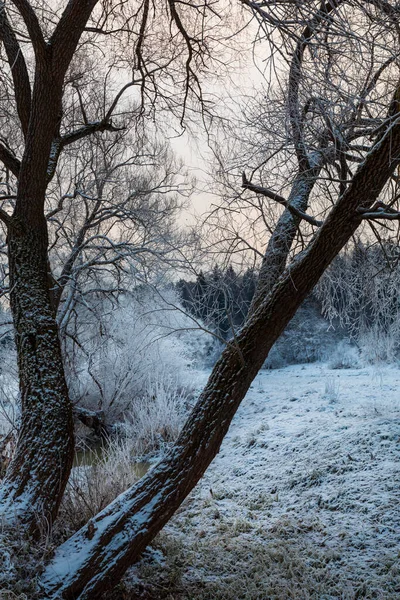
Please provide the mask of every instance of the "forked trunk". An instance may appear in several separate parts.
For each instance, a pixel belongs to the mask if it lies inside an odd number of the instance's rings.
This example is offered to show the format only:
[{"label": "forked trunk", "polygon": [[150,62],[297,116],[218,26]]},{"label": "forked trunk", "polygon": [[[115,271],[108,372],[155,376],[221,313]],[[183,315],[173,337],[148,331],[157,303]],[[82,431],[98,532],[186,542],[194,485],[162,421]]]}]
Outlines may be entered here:
[{"label": "forked trunk", "polygon": [[[261,267],[256,290],[249,309],[249,314],[253,313],[259,305],[271,291],[274,285],[285,269],[301,219],[293,214],[286,208],[279,219],[270,239],[266,249]],[[322,168],[322,156],[316,153],[311,158],[314,164],[314,166],[308,170],[298,173],[292,185],[291,191],[288,200],[289,204],[302,212],[306,212],[308,208],[309,200],[312,191]]]},{"label": "forked trunk", "polygon": [[269,296],[265,298],[251,315],[235,341],[230,343],[215,366],[208,382],[174,447],[166,457],[140,481],[117,499],[60,547],[44,572],[41,582],[43,598],[92,600],[101,597],[102,593],[116,584],[127,568],[139,558],[141,553],[170,518],[199,480],[217,453],[237,409],[272,346],[329,264],[357,229],[359,221],[357,208],[371,206],[399,162],[400,138],[400,125],[396,125],[371,152],[354,177],[352,184],[338,201],[307,251],[297,257],[277,282]]}]

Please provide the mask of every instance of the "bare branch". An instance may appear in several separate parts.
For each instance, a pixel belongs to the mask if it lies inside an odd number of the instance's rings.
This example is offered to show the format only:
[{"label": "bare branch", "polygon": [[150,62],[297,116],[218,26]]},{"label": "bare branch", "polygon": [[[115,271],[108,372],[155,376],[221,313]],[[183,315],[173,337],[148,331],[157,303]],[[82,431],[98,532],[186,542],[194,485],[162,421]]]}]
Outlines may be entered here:
[{"label": "bare branch", "polygon": [[3,1],[0,5],[0,39],[3,43],[6,51],[14,85],[14,91],[18,113],[20,120],[23,133],[25,137],[28,129],[31,106],[31,88],[25,60],[20,45],[7,17]]},{"label": "bare branch", "polygon": [[0,220],[8,227],[11,225],[12,217],[5,211],[1,208],[0,209]]},{"label": "bare branch", "polygon": [[368,212],[363,214],[360,218],[363,220],[400,220],[400,212],[393,213],[377,212]]},{"label": "bare branch", "polygon": [[108,131],[118,132],[125,129],[113,126],[110,121],[103,120],[94,123],[90,123],[72,132],[66,134],[60,138],[55,139],[52,144],[52,149],[50,155],[47,173],[48,183],[52,179],[55,173],[59,157],[64,147],[91,135],[97,132]]},{"label": "bare branch", "polygon": [[120,99],[126,90],[137,83],[136,81],[131,81],[122,87],[121,89],[115,97],[108,111],[107,112],[103,121],[106,123],[109,122],[113,112],[115,109]]},{"label": "bare branch", "polygon": [[49,43],[53,50],[52,58],[53,60],[53,68],[61,78],[63,77],[70,63],[78,43],[92,12],[98,1],[99,0],[70,0],[67,5],[53,34]]},{"label": "bare branch", "polygon": [[122,127],[117,127],[113,126],[109,119],[106,119],[101,121],[90,123],[72,132],[68,133],[61,137],[60,142],[61,148],[73,143],[88,136],[93,134],[93,133],[106,131],[117,132],[125,129]]},{"label": "bare branch", "polygon": [[323,222],[318,220],[304,212],[298,209],[291,204],[283,197],[266,188],[253,184],[247,180],[245,173],[242,173],[242,187],[258,194],[260,194],[273,200],[284,206],[295,216],[306,221],[312,225],[316,227],[322,227]]},{"label": "bare branch", "polygon": [[9,169],[18,179],[20,167],[20,162],[11,151],[7,146],[0,142],[0,160],[8,170]]},{"label": "bare branch", "polygon": [[187,49],[187,58],[185,67],[186,69],[186,86],[183,104],[183,110],[182,119],[183,119],[188,96],[191,85],[191,78],[198,84],[198,79],[191,66],[193,59],[193,44],[199,42],[191,37],[186,30],[183,24],[176,6],[176,0],[168,0],[172,19],[185,41]]},{"label": "bare branch", "polygon": [[20,13],[26,26],[37,58],[44,55],[46,51],[46,44],[36,13],[28,0],[11,0]]},{"label": "bare branch", "polygon": [[364,220],[400,220],[400,212],[394,209],[389,205],[385,204],[381,201],[377,201],[372,207],[368,208],[359,208],[357,211],[359,219]]}]

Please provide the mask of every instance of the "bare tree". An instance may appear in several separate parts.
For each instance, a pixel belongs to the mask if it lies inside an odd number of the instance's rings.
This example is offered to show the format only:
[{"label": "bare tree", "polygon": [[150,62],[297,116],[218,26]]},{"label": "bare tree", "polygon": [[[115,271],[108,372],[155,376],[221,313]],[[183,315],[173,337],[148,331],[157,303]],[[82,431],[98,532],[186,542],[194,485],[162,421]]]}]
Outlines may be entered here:
[{"label": "bare tree", "polygon": [[[11,122],[7,138],[0,143],[0,157],[8,176],[15,182],[16,194],[4,194],[3,201],[11,200],[11,210],[1,209],[0,216],[7,230],[10,299],[13,316],[19,365],[22,418],[17,449],[2,486],[0,496],[1,511],[8,523],[19,517],[29,527],[34,527],[38,515],[44,512],[46,518],[54,519],[72,465],[73,447],[72,407],[66,386],[54,307],[50,291],[54,285],[49,270],[47,225],[45,211],[46,191],[55,174],[62,151],[77,141],[102,131],[114,131],[123,126],[123,111],[119,115],[120,124],[116,126],[110,119],[120,111],[122,95],[129,89],[135,91],[143,113],[154,110],[155,100],[181,116],[189,107],[190,98],[199,98],[201,92],[194,65],[206,54],[207,37],[202,18],[209,12],[207,3],[201,9],[168,1],[153,11],[146,0],[136,6],[117,3],[70,0],[63,11],[49,11],[45,3],[35,6],[27,0],[15,0],[8,7],[1,5],[0,36],[4,46],[3,69],[9,86],[6,100],[16,99],[10,104],[9,113],[20,126],[15,134]],[[102,78],[103,104],[93,103],[84,76],[81,56],[89,45],[99,61],[102,54],[102,40],[107,40],[112,59],[105,62]],[[130,78],[121,86],[121,73]],[[166,31],[164,25],[166,20],[170,24]],[[75,94],[67,93],[73,87]]]},{"label": "bare tree", "polygon": [[[340,166],[340,175],[329,179],[330,206],[318,224],[308,208],[310,192],[288,199],[244,178],[245,188],[284,204],[294,218],[279,229],[286,236],[283,253],[267,250],[254,306],[243,328],[225,348],[177,441],[163,461],[57,549],[41,577],[41,598],[98,598],[121,577],[177,509],[215,457],[237,409],[269,351],[310,290],[364,220],[399,219],[400,215],[387,200],[387,186],[400,162],[399,90],[396,71],[391,69],[382,87],[377,85],[376,115],[359,95],[352,99],[351,109],[359,112],[364,134],[349,149],[342,140],[343,133],[328,123],[317,102],[311,102],[305,115],[298,114],[298,102],[306,53],[309,61],[319,57],[312,98],[325,89],[326,73],[332,71],[338,97],[350,97],[346,77],[341,85],[341,75],[350,69],[349,61],[355,47],[358,53],[370,42],[367,33],[372,31],[379,48],[370,77],[383,72],[387,57],[386,51],[397,57],[399,9],[385,0],[366,2],[330,0],[326,2],[245,2],[272,46],[279,54],[276,64],[289,81],[286,103],[297,163],[293,180],[307,182],[306,190],[312,190],[323,169],[315,166],[309,154],[321,148],[319,121],[330,131],[332,145],[343,147],[328,170]],[[70,468],[72,452],[72,417],[49,290],[47,233],[43,207],[49,175],[49,157],[56,157],[65,137],[58,137],[62,88],[67,69],[96,2],[71,0],[47,42],[33,6],[23,0],[13,0],[27,28],[36,57],[34,84],[28,122],[24,130],[24,106],[18,111],[26,138],[24,154],[20,166],[6,144],[2,146],[3,161],[19,181],[14,213],[1,212],[8,229],[11,295],[20,364],[23,423],[15,459],[8,470],[1,496],[2,513],[11,524],[18,516],[29,525],[35,522],[35,511],[44,510],[54,518]],[[205,7],[189,4],[184,7],[168,1],[169,18],[176,35],[181,36],[187,51],[183,103],[187,103],[187,93],[198,90],[192,54],[200,42],[195,33],[188,33],[179,11],[191,9],[195,15]],[[128,24],[141,16],[135,47],[141,76],[154,81],[150,66],[144,67],[142,45],[149,17],[149,4],[144,2]],[[302,222],[315,227],[317,233],[310,233],[308,245],[285,268],[291,232]],[[103,4],[95,25],[89,27],[92,33],[108,33],[114,24],[103,25],[103,15],[109,3]],[[280,263],[273,282],[263,276],[272,254],[273,265]],[[338,44],[351,49],[342,55],[334,53]],[[154,37],[163,33],[152,23]],[[347,128],[344,114],[337,119]],[[84,124],[84,128],[94,130],[90,122]],[[315,128],[318,135],[310,141]],[[290,65],[284,68],[287,55]]]},{"label": "bare tree", "polygon": [[[79,405],[79,385],[75,385],[81,355],[88,353],[91,342],[86,332],[88,319],[98,321],[98,331],[104,328],[102,313],[106,306],[117,305],[120,297],[129,293],[139,284],[146,285],[161,278],[161,274],[179,261],[188,237],[181,232],[176,221],[191,190],[191,185],[182,167],[174,158],[167,144],[148,132],[140,131],[135,112],[131,116],[125,115],[124,127],[121,131],[96,133],[89,139],[83,139],[68,147],[60,158],[55,175],[47,190],[45,211],[49,232],[49,262],[50,296],[60,334],[64,359],[68,374],[67,380],[74,403],[74,414],[99,433],[104,431],[104,414],[83,410]],[[3,257],[3,294],[7,289],[7,256]],[[3,336],[11,329],[9,319],[0,325]]]},{"label": "bare tree", "polygon": [[[399,107],[396,69],[392,70],[382,85],[366,89],[363,97],[357,94],[350,101],[350,112],[358,111],[360,122],[353,116],[348,123],[346,110],[336,118],[343,130],[357,130],[348,140],[341,141],[342,132],[327,121],[326,111],[310,105],[303,118],[304,124],[309,119],[307,130],[301,127],[297,96],[302,78],[301,66],[307,45],[312,59],[318,57],[322,88],[326,83],[325,69],[345,68],[351,52],[336,55],[333,65],[331,54],[337,43],[361,48],[369,45],[366,34],[370,27],[378,41],[378,27],[389,27],[380,10],[387,11],[386,3],[373,3],[370,10],[354,2],[302,3],[252,3],[248,5],[259,20],[272,45],[285,54],[294,49],[295,58],[290,57],[287,75],[294,94],[286,96],[291,134],[297,163],[294,189],[298,191],[287,199],[266,187],[250,183],[245,176],[244,188],[285,205],[287,209],[277,226],[278,239],[284,238],[281,250],[273,251],[273,239],[267,250],[253,308],[242,330],[229,344],[214,368],[209,381],[175,445],[166,458],[136,485],[125,493],[57,550],[42,579],[43,588],[49,596],[92,598],[99,596],[108,577],[116,580],[140,554],[194,486],[217,452],[234,414],[271,347],[331,261],[351,238],[363,220],[370,219],[400,218],[399,213],[386,203],[389,183],[400,161],[400,130],[398,122]],[[286,266],[290,248],[299,225],[304,222],[318,231],[308,233],[309,244]],[[322,217],[317,219],[309,211],[309,198],[317,180],[328,197]],[[374,82],[395,59],[384,53],[381,43],[379,58],[375,57],[369,80]],[[397,56],[397,13],[390,12],[393,46],[388,48],[386,36],[384,45],[390,54]],[[314,152],[330,156],[316,166],[310,162]],[[343,91],[336,76],[334,87],[339,97],[348,96],[348,91]],[[274,278],[265,277],[270,260],[274,269]],[[378,93],[369,107],[366,99],[373,89]],[[321,128],[328,139],[321,147]],[[297,185],[302,181],[305,192],[299,195]],[[277,30],[282,43],[277,43]],[[331,114],[336,115],[334,102]]]},{"label": "bare tree", "polygon": [[103,283],[104,292],[116,298],[132,284],[132,270],[141,282],[145,282],[161,263],[171,264],[184,244],[184,237],[178,230],[176,219],[183,206],[185,192],[190,194],[190,183],[182,184],[184,178],[183,171],[177,182],[178,165],[165,144],[137,142],[121,132],[117,137],[95,139],[80,147],[74,153],[74,171],[65,192],[61,174],[60,188],[57,195],[59,199],[55,207],[46,214],[50,225],[51,241],[49,255],[54,281],[52,296],[60,331],[64,331],[77,299],[77,291],[81,297],[101,292]]},{"label": "bare tree", "polygon": [[[296,3],[296,8],[274,3],[277,15],[255,3],[246,3],[252,10],[261,30],[269,39],[269,53],[263,61],[264,86],[254,98],[246,98],[239,118],[234,116],[215,147],[218,168],[215,176],[221,189],[221,202],[213,207],[206,219],[207,234],[211,242],[209,249],[218,254],[248,264],[262,263],[260,276],[264,282],[254,299],[254,306],[273,285],[290,258],[303,249],[335,201],[336,195],[344,192],[356,168],[370,148],[371,135],[384,126],[386,118],[385,107],[391,94],[389,81],[398,78],[398,42],[394,25],[383,24],[377,16],[368,18],[363,10],[358,14],[359,22],[355,25],[355,12],[349,15],[349,22],[338,21],[334,14],[346,2],[324,2],[310,14],[311,3]],[[397,182],[393,178],[387,193],[392,207],[398,200]],[[298,26],[305,25],[300,32],[291,31],[291,19],[295,13]],[[384,33],[392,38],[393,44],[385,47],[382,42]],[[239,177],[245,191],[238,193]],[[274,33],[264,29],[276,24]],[[307,213],[309,205],[313,208],[313,215]],[[288,75],[284,79],[284,67]]]}]

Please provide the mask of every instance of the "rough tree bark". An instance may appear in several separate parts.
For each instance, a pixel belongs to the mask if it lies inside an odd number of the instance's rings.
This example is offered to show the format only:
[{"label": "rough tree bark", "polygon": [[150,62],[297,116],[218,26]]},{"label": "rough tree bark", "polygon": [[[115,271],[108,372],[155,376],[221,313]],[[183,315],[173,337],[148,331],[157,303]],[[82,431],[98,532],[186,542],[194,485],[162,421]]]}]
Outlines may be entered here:
[{"label": "rough tree bark", "polygon": [[9,228],[9,253],[11,297],[19,370],[22,419],[16,451],[0,491],[0,508],[2,516],[7,521],[20,517],[28,525],[34,524],[38,519],[53,519],[57,511],[62,492],[66,484],[72,463],[73,451],[73,434],[72,409],[64,376],[63,365],[56,323],[50,302],[47,281],[47,232],[45,223],[36,227],[25,221],[23,226]]},{"label": "rough tree bark", "polygon": [[371,208],[395,169],[400,163],[400,125],[395,123],[382,139],[378,141],[356,173],[350,186],[339,199],[307,250],[300,254],[285,271],[271,291],[249,318],[236,340],[228,345],[213,370],[209,380],[179,438],[167,457],[135,485],[123,494],[60,547],[48,565],[41,580],[41,587],[44,598],[92,600],[98,598],[119,579],[128,567],[138,559],[145,548],[170,518],[201,477],[217,453],[237,409],[272,346],[332,260],[355,232],[360,222],[359,209]]},{"label": "rough tree bark", "polygon": [[[47,224],[44,215],[44,206],[50,153],[53,140],[58,134],[60,121],[64,77],[84,27],[97,0],[71,0],[50,40],[45,42],[35,13],[27,0],[13,0],[28,30],[35,54],[35,73],[32,99],[27,91],[30,86],[26,68],[19,64],[16,97],[25,138],[24,154],[20,164],[13,171],[18,179],[18,190],[14,213],[7,219],[11,301],[19,368],[21,409],[22,418],[16,451],[0,491],[0,512],[3,522],[13,524],[17,519],[33,531],[43,518],[51,521],[55,518],[71,468],[74,449],[72,407],[65,379],[57,326],[49,291]],[[4,41],[6,33],[11,57],[17,52],[15,37],[10,36],[7,18],[1,6],[0,35]],[[19,49],[19,61],[23,61],[23,56]]]},{"label": "rough tree bark", "polygon": [[[287,207],[280,217],[268,243],[261,266],[256,289],[249,310],[249,314],[253,313],[270,292],[274,285],[285,269],[290,252],[302,218],[293,215]],[[307,211],[310,196],[322,167],[323,160],[321,154],[313,153],[312,159],[315,163],[303,172],[299,171],[293,183],[287,204],[304,213]]]}]

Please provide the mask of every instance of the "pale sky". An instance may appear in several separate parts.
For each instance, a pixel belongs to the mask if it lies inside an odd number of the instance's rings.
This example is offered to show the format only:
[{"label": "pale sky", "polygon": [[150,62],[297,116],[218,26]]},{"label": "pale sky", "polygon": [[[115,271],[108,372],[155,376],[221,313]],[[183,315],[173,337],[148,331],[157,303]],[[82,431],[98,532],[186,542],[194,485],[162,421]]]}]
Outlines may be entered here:
[{"label": "pale sky", "polygon": [[[170,143],[177,156],[182,159],[185,165],[198,181],[199,191],[192,197],[192,208],[184,218],[185,222],[189,223],[193,221],[192,213],[199,215],[208,210],[213,202],[219,200],[213,193],[213,184],[207,173],[213,160],[212,152],[208,146],[206,133],[200,124],[195,138],[191,133],[184,133],[180,136],[171,138]],[[254,50],[252,42],[255,36],[255,28],[249,27],[248,33],[243,33],[243,37],[247,43],[242,42],[244,47],[240,55],[240,65],[235,68],[234,74],[219,81],[210,88],[205,87],[205,92],[209,91],[221,98],[219,111],[224,114],[224,104],[230,98],[238,101],[240,107],[240,96],[243,94],[252,96],[254,91],[261,88],[264,78],[262,74],[263,62],[263,54],[269,50],[267,44],[258,44]],[[256,56],[257,66],[254,61]]]}]

